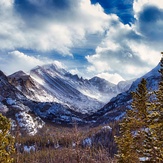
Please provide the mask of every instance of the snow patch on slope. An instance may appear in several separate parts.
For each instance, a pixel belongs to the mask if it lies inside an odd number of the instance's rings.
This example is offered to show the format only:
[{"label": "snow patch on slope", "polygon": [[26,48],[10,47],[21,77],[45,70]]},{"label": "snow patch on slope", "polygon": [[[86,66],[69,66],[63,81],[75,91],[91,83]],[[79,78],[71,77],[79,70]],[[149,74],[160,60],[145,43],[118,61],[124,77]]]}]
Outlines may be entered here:
[{"label": "snow patch on slope", "polygon": [[44,123],[39,117],[34,118],[29,114],[25,112],[18,112],[20,113],[16,113],[16,115],[15,115],[18,122],[19,126],[23,129],[30,135],[35,135],[37,133],[38,129],[43,127]]}]

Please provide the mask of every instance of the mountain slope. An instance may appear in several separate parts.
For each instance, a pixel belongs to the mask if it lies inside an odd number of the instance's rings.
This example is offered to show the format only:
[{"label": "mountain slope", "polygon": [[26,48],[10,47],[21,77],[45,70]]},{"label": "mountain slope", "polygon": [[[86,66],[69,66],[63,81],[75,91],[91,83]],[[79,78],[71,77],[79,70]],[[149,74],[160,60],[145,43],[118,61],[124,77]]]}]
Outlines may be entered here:
[{"label": "mountain slope", "polygon": [[27,133],[32,135],[36,133],[38,129],[42,127],[44,124],[44,122],[37,116],[33,114],[31,108],[30,108],[26,105],[24,105],[24,102],[29,100],[24,96],[24,94],[11,84],[10,84],[8,79],[6,75],[1,71],[0,72],[0,113],[2,113],[9,118],[11,118],[12,126],[12,130],[19,128],[20,129],[22,133]]},{"label": "mountain slope", "polygon": [[[41,126],[45,125],[43,121],[48,121],[54,123],[67,125],[76,123],[79,124],[89,124],[93,122],[94,126],[95,125],[106,123],[122,118],[125,114],[126,109],[130,109],[131,100],[131,91],[134,91],[140,82],[142,78],[146,79],[148,83],[147,86],[149,90],[155,90],[158,88],[158,84],[160,80],[160,74],[158,73],[159,65],[148,73],[131,84],[132,81],[126,82],[121,82],[116,85],[109,82],[103,79],[96,77],[89,80],[80,78],[76,75],[71,74],[65,70],[57,67],[53,64],[50,65],[39,66],[31,70],[30,75],[28,75],[21,71],[15,73],[7,77],[4,73],[0,71],[0,111],[4,114],[13,119],[13,123],[19,124],[20,128],[21,128],[31,134],[35,134],[40,125]],[[119,94],[111,99],[103,108],[99,110],[103,105],[103,100],[115,95],[119,92],[123,91],[128,89],[130,86],[129,90]]]},{"label": "mountain slope", "polygon": [[[36,96],[33,96],[32,92],[37,94],[38,93],[44,93],[45,95],[45,92],[41,92],[39,91],[43,91],[41,86],[37,83],[28,75],[21,71],[18,72],[8,77],[1,71],[0,72],[0,113],[1,113],[11,119],[12,125],[12,129],[13,131],[19,129],[19,130],[22,134],[26,134],[32,135],[36,134],[39,129],[43,127],[45,123],[44,121],[47,121],[51,123],[70,125],[75,124],[73,123],[82,124],[87,123],[82,119],[84,115],[83,115],[72,110],[66,105],[61,104],[56,102],[45,102],[33,101],[29,99],[25,96],[25,94],[29,96],[32,95],[31,98],[36,98]],[[34,91],[38,91],[39,92],[34,92]],[[37,90],[36,86],[38,86]]]},{"label": "mountain slope", "polygon": [[9,76],[8,77],[9,82],[14,86],[20,91],[24,94],[23,95],[27,97],[28,99],[40,102],[58,102],[58,100],[48,91],[41,85],[29,75],[28,75],[22,71],[19,71]]},{"label": "mountain slope", "polygon": [[147,87],[149,91],[157,90],[158,88],[158,84],[160,80],[160,75],[158,71],[160,69],[160,65],[159,63],[156,67],[149,72],[143,76],[139,78],[135,81],[133,83],[128,91],[121,93],[115,97],[111,99],[109,103],[108,103],[101,109],[95,113],[90,116],[87,117],[87,120],[90,120],[95,122],[95,125],[106,123],[108,123],[108,122],[121,119],[125,114],[126,110],[131,108],[131,104],[132,100],[131,92],[136,90],[136,89],[142,78],[145,78],[147,81]]},{"label": "mountain slope", "polygon": [[30,73],[31,77],[35,80],[41,85],[45,88],[44,90],[51,93],[59,102],[60,103],[64,105],[68,105],[72,110],[85,114],[89,114],[99,109],[103,104],[103,103],[98,101],[98,100],[85,95],[82,93],[77,89],[75,87],[72,83],[76,83],[68,76],[67,78],[67,74],[68,74],[65,70],[61,69],[59,69],[53,64],[49,65],[48,65],[40,67],[39,66],[34,69],[32,69]]},{"label": "mountain slope", "polygon": [[113,84],[105,80],[98,77],[94,77],[89,80],[77,77],[79,75],[73,75],[65,70],[56,66],[55,64],[48,64],[50,65],[38,66],[31,70],[29,75],[21,71],[19,71],[9,76],[8,75],[9,82],[24,94],[28,99],[39,102],[54,102],[59,103],[62,105],[67,105],[71,109],[77,112],[84,114],[91,114],[97,111],[113,97],[122,92],[127,90],[131,85],[132,81],[122,82],[118,83],[118,85]]},{"label": "mountain slope", "polygon": [[21,92],[14,87],[12,87],[14,86],[10,84],[6,75],[1,71],[0,72],[0,100],[3,101],[1,100],[5,99],[9,97],[11,98],[13,97],[17,99],[23,99],[26,97],[21,93],[23,92]]}]

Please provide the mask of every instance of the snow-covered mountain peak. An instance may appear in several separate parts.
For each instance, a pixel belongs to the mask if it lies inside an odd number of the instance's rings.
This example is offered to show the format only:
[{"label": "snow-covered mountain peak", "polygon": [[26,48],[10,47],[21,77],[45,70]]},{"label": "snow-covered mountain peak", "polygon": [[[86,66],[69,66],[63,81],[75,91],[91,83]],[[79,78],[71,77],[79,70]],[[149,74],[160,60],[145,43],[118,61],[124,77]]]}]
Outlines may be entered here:
[{"label": "snow-covered mountain peak", "polygon": [[21,78],[22,80],[26,80],[31,77],[29,76],[31,75],[29,75],[22,71],[18,71],[8,76],[9,81],[11,79],[16,79],[17,80]]},{"label": "snow-covered mountain peak", "polygon": [[116,85],[102,78],[96,76],[94,77],[89,80],[92,84],[97,85],[98,84],[103,85],[107,85],[111,87],[117,86]]},{"label": "snow-covered mountain peak", "polygon": [[59,74],[63,75],[67,73],[67,71],[61,67],[60,67],[54,63],[50,64],[49,64],[42,66],[44,70],[51,72],[55,72]]}]

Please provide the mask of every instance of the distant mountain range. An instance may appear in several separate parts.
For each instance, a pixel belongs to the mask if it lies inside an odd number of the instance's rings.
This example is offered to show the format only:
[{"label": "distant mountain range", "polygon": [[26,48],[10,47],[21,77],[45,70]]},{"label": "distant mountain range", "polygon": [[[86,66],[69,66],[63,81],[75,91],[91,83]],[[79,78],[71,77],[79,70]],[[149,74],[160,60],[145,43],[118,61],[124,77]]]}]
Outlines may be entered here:
[{"label": "distant mountain range", "polygon": [[[46,121],[59,124],[69,125],[73,123],[82,124],[92,124],[96,125],[111,122],[109,121],[117,120],[123,117],[125,113],[126,109],[130,109],[131,98],[131,94],[130,92],[135,90],[141,78],[137,79],[134,83],[131,79],[131,81],[124,81],[120,82],[116,85],[109,82],[104,79],[98,77],[94,77],[90,80],[77,77],[79,75],[74,75],[61,68],[59,68],[54,64],[48,64],[50,65],[38,66],[32,69],[29,74],[24,73],[23,71],[19,71],[7,77],[1,70],[0,73],[0,112],[1,112],[12,119],[13,126],[19,125],[22,130],[30,134],[35,134],[38,128],[40,128],[44,125]],[[158,71],[159,65],[154,69],[142,77],[147,78],[148,85],[148,89],[153,90],[157,89],[160,78]]]},{"label": "distant mountain range", "polygon": [[97,111],[113,97],[114,97],[121,92],[128,90],[131,85],[132,81],[121,82],[117,85],[110,83],[107,81],[98,77],[95,77],[89,80],[77,77],[79,75],[73,75],[65,70],[60,68],[53,64],[49,64],[51,65],[38,66],[30,71],[30,76],[21,71],[19,71],[9,76],[8,77],[10,83],[14,86],[25,96],[29,99],[34,101],[43,102],[55,102],[59,103],[63,105],[67,105],[70,109],[83,114],[90,114]]},{"label": "distant mountain range", "polygon": [[159,71],[160,67],[160,65],[159,63],[156,67],[146,74],[134,81],[129,90],[126,91],[119,94],[115,97],[110,100],[105,106],[96,112],[86,118],[95,122],[95,124],[93,125],[106,124],[112,121],[118,120],[123,118],[125,114],[127,109],[131,109],[131,105],[132,99],[131,92],[135,91],[139,83],[141,82],[142,78],[145,78],[147,81],[147,88],[149,91],[153,91],[158,89],[158,85],[161,79]]}]

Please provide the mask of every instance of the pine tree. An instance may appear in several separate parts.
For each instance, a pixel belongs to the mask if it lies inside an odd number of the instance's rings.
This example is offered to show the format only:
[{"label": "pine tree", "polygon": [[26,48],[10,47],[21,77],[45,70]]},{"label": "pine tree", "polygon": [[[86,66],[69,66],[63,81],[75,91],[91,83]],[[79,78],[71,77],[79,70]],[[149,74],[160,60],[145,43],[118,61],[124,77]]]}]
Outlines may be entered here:
[{"label": "pine tree", "polygon": [[[147,162],[150,163],[148,162],[152,163],[156,161],[153,160],[157,157],[155,157],[157,152],[155,149],[155,138],[151,129],[152,129],[151,127],[153,126],[152,117],[154,115],[154,111],[156,108],[156,106],[154,102],[147,102],[147,112],[146,123],[146,127],[144,131],[143,132],[143,138],[142,142],[141,155],[145,160],[144,159],[143,163]],[[153,97],[153,92],[151,94]],[[151,154],[152,153],[154,154]]]},{"label": "pine tree", "polygon": [[147,90],[146,85],[147,84],[145,79],[142,79],[141,82],[135,92],[132,92],[132,99],[133,97],[132,105],[132,109],[127,111],[126,116],[122,121],[120,124],[120,136],[116,138],[116,142],[118,146],[118,150],[117,159],[119,163],[123,163],[130,162],[136,163],[140,162],[138,158],[143,157],[143,145],[145,137],[145,133],[147,126],[148,108],[149,104],[148,102],[149,98],[149,94]]},{"label": "pine tree", "polygon": [[161,80],[159,84],[159,88],[157,92],[156,93],[157,101],[157,105],[156,109],[157,115],[155,119],[155,128],[156,138],[158,142],[157,145],[156,149],[157,148],[158,150],[157,159],[159,162],[163,162],[163,58],[162,56],[160,63],[161,68],[160,69],[159,71],[161,75]]},{"label": "pine tree", "polygon": [[[132,105],[132,109],[128,111],[127,111],[126,115],[126,119],[125,117],[120,124],[120,136],[115,138],[118,146],[118,151],[117,158],[119,163],[123,163],[130,162],[136,163],[141,162],[140,158],[146,158],[146,160],[142,162],[159,163],[163,163],[163,56],[160,62],[160,67],[161,67],[159,71],[161,75],[161,79],[159,85],[158,91],[154,92],[151,94],[149,94],[146,87],[146,83],[145,79],[142,79],[142,80],[135,92],[132,93],[133,100]],[[152,103],[150,100],[150,95],[157,97],[155,98],[154,99]]]},{"label": "pine tree", "polygon": [[5,117],[1,114],[0,115],[0,163],[9,163],[13,162],[13,159],[11,158],[11,154],[13,154],[14,150],[14,139],[10,134],[9,132],[10,128],[10,121]]},{"label": "pine tree", "polygon": [[115,140],[118,146],[118,154],[116,156],[118,163],[124,163],[128,162],[132,163],[139,162],[138,156],[136,152],[135,153],[134,141],[131,126],[133,125],[133,121],[134,119],[132,117],[133,114],[131,110],[129,110],[128,112],[127,110],[126,116],[120,124],[120,136],[116,137]]},{"label": "pine tree", "polygon": [[159,71],[161,75],[161,82],[160,80],[158,91],[155,92],[156,98],[155,106],[153,103],[153,107],[151,109],[151,113],[149,114],[148,121],[148,132],[146,132],[145,151],[151,162],[162,163],[163,161],[163,57],[160,62],[160,67],[161,67]]}]

